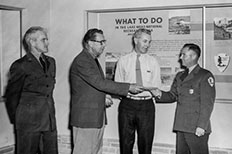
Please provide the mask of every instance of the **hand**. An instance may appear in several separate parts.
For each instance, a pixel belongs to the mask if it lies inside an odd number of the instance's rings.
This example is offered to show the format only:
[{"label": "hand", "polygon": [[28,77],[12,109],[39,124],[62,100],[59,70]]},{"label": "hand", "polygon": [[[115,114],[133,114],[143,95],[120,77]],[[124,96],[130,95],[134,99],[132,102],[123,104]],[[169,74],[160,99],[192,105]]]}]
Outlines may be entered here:
[{"label": "hand", "polygon": [[152,88],[150,91],[153,96],[160,98],[162,94],[161,90],[157,88]]},{"label": "hand", "polygon": [[144,90],[143,91],[143,86],[139,86],[135,84],[131,84],[130,83],[129,92],[133,94],[137,94],[143,92]]},{"label": "hand", "polygon": [[111,106],[112,104],[113,106],[113,101],[111,95],[106,94],[105,103],[105,104],[107,108]]},{"label": "hand", "polygon": [[195,135],[199,137],[204,135],[205,134],[205,130],[199,127],[197,127],[195,134]]}]

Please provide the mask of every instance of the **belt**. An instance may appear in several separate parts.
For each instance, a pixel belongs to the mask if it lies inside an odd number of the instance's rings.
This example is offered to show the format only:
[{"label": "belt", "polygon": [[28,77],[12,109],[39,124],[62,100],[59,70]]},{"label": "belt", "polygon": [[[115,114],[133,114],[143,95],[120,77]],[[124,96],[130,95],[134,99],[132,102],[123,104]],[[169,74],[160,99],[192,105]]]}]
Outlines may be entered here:
[{"label": "belt", "polygon": [[134,100],[148,100],[152,98],[151,96],[137,97],[128,95],[127,98]]}]

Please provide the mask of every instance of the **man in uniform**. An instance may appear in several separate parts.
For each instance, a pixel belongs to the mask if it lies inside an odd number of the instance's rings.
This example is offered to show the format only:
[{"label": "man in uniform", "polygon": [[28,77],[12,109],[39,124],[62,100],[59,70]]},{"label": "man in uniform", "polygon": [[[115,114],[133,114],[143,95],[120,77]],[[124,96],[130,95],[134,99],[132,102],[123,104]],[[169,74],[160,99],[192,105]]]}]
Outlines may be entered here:
[{"label": "man in uniform", "polygon": [[177,132],[176,149],[177,154],[209,154],[208,143],[209,135],[211,131],[210,117],[214,106],[215,96],[215,83],[214,77],[211,72],[207,70],[200,67],[198,63],[199,58],[201,53],[199,46],[192,44],[185,44],[181,50],[180,57],[181,63],[186,67],[185,71],[177,73],[177,74],[171,87],[170,91],[166,92],[155,89],[151,91],[156,98],[156,103],[166,103],[177,102],[176,112],[173,131]]},{"label": "man in uniform", "polygon": [[29,28],[24,36],[23,40],[23,44],[26,52],[25,56],[17,60],[11,65],[9,74],[10,76],[6,90],[5,96],[6,100],[6,105],[7,109],[10,119],[11,123],[15,124],[16,132],[16,148],[17,154],[37,154],[40,145],[42,145],[41,149],[44,154],[58,154],[57,137],[57,133],[55,113],[55,108],[54,104],[53,93],[55,82],[56,67],[55,63],[55,59],[44,54],[49,51],[48,48],[49,43],[46,30],[44,28],[37,26]]}]

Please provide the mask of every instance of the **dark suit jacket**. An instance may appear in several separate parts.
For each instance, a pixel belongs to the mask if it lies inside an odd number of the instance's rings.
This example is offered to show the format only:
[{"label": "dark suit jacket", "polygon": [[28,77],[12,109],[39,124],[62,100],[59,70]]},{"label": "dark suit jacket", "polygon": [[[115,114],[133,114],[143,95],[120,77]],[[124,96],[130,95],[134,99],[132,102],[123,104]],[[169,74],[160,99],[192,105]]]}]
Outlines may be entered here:
[{"label": "dark suit jacket", "polygon": [[86,128],[101,128],[103,125],[103,119],[105,115],[105,93],[109,93],[114,94],[126,96],[129,88],[129,84],[125,83],[120,83],[114,82],[110,80],[105,79],[104,75],[101,68],[99,68],[94,59],[88,52],[87,50],[83,50],[79,55],[77,55],[72,63],[70,70],[70,75],[71,97],[71,106],[70,123],[72,126]]},{"label": "dark suit jacket", "polygon": [[180,79],[184,72],[179,72],[176,76],[169,92],[165,92],[163,91],[160,99],[156,99],[156,102],[173,102],[177,101],[177,104],[174,125],[174,131],[180,131],[192,133],[195,133],[197,127],[203,128],[207,132],[205,133],[210,133],[211,131],[210,119],[211,113],[213,109],[215,98],[215,81],[213,76],[211,72],[202,68],[198,64],[192,71],[183,81]]},{"label": "dark suit jacket", "polygon": [[45,72],[38,61],[31,53],[27,53],[25,56],[17,60],[11,65],[10,70],[10,74],[8,83],[5,94],[6,104],[7,109],[11,122],[15,123],[16,129],[20,129],[33,132],[38,131],[45,131],[51,128],[56,130],[55,112],[53,96],[53,92],[55,81],[55,74],[56,70],[55,65],[55,60],[48,56],[43,55],[46,61],[47,65],[47,71]]}]

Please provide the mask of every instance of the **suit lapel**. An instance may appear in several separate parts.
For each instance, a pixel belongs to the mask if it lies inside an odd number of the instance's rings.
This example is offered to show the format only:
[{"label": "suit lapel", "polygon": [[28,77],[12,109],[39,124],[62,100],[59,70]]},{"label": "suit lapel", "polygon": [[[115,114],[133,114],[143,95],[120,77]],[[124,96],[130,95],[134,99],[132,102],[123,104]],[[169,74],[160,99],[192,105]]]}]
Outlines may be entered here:
[{"label": "suit lapel", "polygon": [[97,58],[95,61],[100,72],[103,77],[104,77],[104,74],[101,66]]},{"label": "suit lapel", "polygon": [[[35,57],[35,56],[30,53],[28,53],[27,56],[28,61],[31,62],[32,67],[36,69],[34,70],[38,70],[43,72],[44,73],[43,69],[40,63]],[[45,55],[43,55],[44,59],[46,63],[46,72],[48,72],[49,71],[50,63],[49,57]]]},{"label": "suit lapel", "polygon": [[82,51],[84,52],[89,60],[94,66],[94,68],[95,66],[98,71],[99,69],[99,72],[104,79],[104,76],[105,78],[104,73],[100,64],[99,62],[99,67],[95,60],[90,54],[90,52],[89,54],[87,50]]},{"label": "suit lapel", "polygon": [[31,67],[35,69],[33,70],[38,70],[44,72],[42,67],[38,60],[29,52],[28,54],[27,52],[27,58],[28,62],[30,62]]}]

